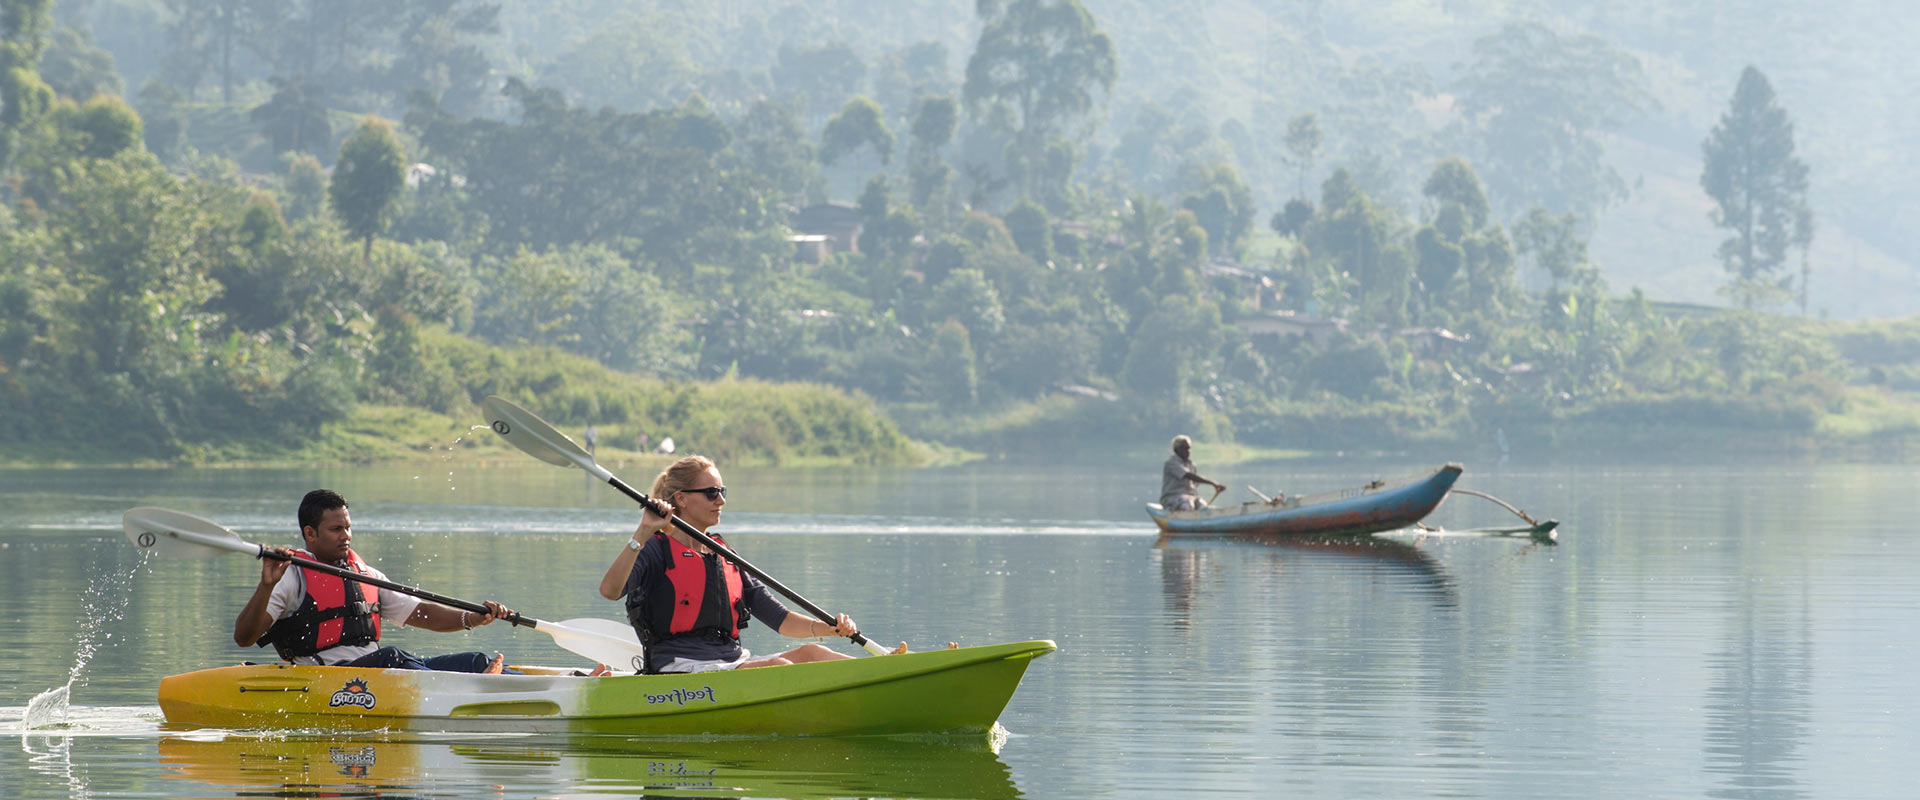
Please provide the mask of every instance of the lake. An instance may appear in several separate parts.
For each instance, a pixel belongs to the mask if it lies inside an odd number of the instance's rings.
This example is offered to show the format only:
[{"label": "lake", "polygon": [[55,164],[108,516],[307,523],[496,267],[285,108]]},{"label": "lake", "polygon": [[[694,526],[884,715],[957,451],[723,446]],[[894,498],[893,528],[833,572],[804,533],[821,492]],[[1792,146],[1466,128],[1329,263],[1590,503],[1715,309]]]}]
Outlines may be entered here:
[{"label": "lake", "polygon": [[[639,516],[630,501],[578,472],[529,463],[450,461],[429,468],[0,470],[0,579],[11,620],[0,636],[16,667],[0,674],[0,731],[20,753],[0,760],[0,795],[11,798],[743,796],[818,797],[1438,797],[1911,798],[1920,750],[1920,554],[1907,513],[1920,482],[1916,466],[1755,464],[1706,466],[1469,464],[1460,484],[1562,522],[1557,544],[1453,533],[1516,521],[1496,504],[1457,494],[1427,521],[1447,530],[1322,544],[1161,543],[1140,508],[1157,491],[1159,462],[1062,469],[988,463],[937,469],[725,469],[730,501],[720,531],[753,562],[825,608],[850,613],[875,640],[919,648],[1053,638],[1060,651],[1035,661],[992,738],[685,740],[462,734],[331,735],[164,729],[153,695],[160,676],[272,655],[231,644],[231,620],[258,577],[258,563],[242,555],[144,562],[119,529],[124,509],[153,504],[208,517],[257,542],[296,544],[295,504],[307,488],[334,487],[352,501],[356,548],[397,580],[468,600],[497,599],[540,619],[622,615],[593,588]],[[1201,447],[1201,470],[1230,484],[1229,502],[1260,491],[1314,492],[1420,472],[1433,464],[1325,459],[1210,468]],[[581,664],[547,637],[497,624],[468,633],[390,632],[386,641],[423,653],[500,649],[517,663]],[[64,686],[70,705],[27,719],[31,699]],[[753,625],[748,647],[770,653],[794,643]],[[644,489],[653,469],[607,465]]]}]

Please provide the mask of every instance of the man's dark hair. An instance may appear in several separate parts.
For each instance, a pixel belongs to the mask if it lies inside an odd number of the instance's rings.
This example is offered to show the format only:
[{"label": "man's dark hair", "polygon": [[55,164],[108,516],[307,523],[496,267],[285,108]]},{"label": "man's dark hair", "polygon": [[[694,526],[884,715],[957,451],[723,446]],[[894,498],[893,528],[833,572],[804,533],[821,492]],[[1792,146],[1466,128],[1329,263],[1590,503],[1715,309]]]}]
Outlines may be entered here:
[{"label": "man's dark hair", "polygon": [[326,512],[336,508],[347,508],[348,504],[344,497],[335,491],[327,489],[317,489],[307,493],[303,498],[298,508],[298,520],[302,530],[308,527],[317,527]]}]

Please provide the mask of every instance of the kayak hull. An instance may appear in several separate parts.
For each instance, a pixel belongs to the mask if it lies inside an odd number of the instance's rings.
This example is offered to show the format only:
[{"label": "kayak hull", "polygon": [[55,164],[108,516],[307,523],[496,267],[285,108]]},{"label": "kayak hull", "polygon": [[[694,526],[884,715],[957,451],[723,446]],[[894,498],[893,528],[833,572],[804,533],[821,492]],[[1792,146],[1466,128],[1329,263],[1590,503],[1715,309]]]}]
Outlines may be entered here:
[{"label": "kayak hull", "polygon": [[1187,511],[1170,511],[1157,504],[1147,504],[1148,514],[1165,535],[1310,536],[1358,535],[1409,527],[1431,513],[1443,500],[1464,469],[1459,463],[1449,463],[1411,481],[1392,485],[1372,485],[1277,503],[1250,502],[1235,506],[1220,506]]},{"label": "kayak hull", "polygon": [[503,731],[643,735],[844,735],[987,731],[1012,697],[1030,661],[1057,648],[1044,640],[836,661],[694,674],[579,677],[566,674],[482,675],[464,673],[272,664],[223,667],[167,677],[160,684],[159,706],[170,725],[202,727],[357,730]]}]

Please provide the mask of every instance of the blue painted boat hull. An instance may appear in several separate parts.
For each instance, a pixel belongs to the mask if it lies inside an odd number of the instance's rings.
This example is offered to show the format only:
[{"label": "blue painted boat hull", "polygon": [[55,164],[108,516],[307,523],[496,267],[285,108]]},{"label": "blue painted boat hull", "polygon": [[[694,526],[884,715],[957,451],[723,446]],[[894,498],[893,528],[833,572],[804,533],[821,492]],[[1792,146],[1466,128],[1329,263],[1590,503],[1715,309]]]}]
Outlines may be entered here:
[{"label": "blue painted boat hull", "polygon": [[1168,511],[1156,503],[1147,504],[1146,511],[1165,535],[1238,535],[1242,536],[1357,535],[1408,527],[1426,517],[1440,504],[1464,469],[1461,464],[1451,462],[1418,479],[1394,485],[1375,485],[1299,498],[1276,504],[1259,501],[1187,511]]}]

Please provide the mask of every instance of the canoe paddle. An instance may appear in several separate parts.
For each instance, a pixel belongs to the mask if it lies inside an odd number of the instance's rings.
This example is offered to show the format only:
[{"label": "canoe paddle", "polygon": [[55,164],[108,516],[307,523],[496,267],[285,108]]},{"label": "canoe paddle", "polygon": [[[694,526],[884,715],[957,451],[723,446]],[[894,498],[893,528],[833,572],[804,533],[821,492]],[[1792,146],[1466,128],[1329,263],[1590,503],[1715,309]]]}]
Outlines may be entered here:
[{"label": "canoe paddle", "polygon": [[[596,463],[590,453],[537,415],[501,397],[490,395],[482,402],[482,410],[490,427],[521,450],[543,461],[560,466],[577,466],[614,487],[654,513],[664,515],[665,508],[655,500],[638,491]],[[785,586],[720,543],[676,516],[670,515],[670,524],[801,606],[823,622],[832,625],[836,617]],[[888,655],[887,650],[857,631],[848,638],[875,655]]]},{"label": "canoe paddle", "polygon": [[[137,507],[123,513],[123,527],[129,539],[142,550],[192,558],[206,558],[226,551],[262,558],[288,561],[297,565],[483,615],[490,612],[485,605],[457,599],[296,556],[282,554],[263,545],[247,542],[225,527],[193,515],[158,507]],[[554,623],[515,614],[502,618],[513,624],[528,627],[552,637],[557,645],[598,663],[630,666],[636,673],[644,670],[643,649],[632,627],[609,620],[586,618]]]}]

